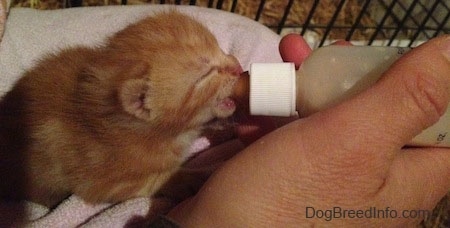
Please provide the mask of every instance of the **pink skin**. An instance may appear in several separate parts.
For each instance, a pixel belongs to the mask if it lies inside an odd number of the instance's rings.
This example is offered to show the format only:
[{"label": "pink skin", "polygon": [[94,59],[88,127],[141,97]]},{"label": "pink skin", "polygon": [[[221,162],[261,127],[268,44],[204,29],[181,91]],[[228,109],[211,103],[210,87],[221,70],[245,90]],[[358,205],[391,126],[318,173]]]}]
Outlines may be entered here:
[{"label": "pink skin", "polygon": [[[237,77],[241,77],[240,76],[243,72],[243,70],[240,64],[237,65],[232,67],[228,67],[218,70],[224,72],[225,72]],[[236,107],[235,101],[228,97],[220,101],[219,105],[221,109],[228,110],[234,110]]]},{"label": "pink skin", "polygon": [[220,105],[225,109],[234,109],[236,106],[234,101],[230,98],[226,98],[222,101],[221,101]]},{"label": "pink skin", "polygon": [[[237,133],[239,137],[244,143],[249,144],[255,141],[266,134],[274,130],[277,126],[273,118],[264,116],[246,116],[238,120],[239,124],[236,129]],[[284,62],[293,62],[297,70],[304,60],[311,54],[312,50],[302,36],[295,34],[288,34],[281,39],[279,46],[279,51],[282,58]],[[332,45],[352,45],[349,41],[340,40],[333,43]]]},{"label": "pink skin", "polygon": [[279,47],[279,51],[284,62],[294,62],[297,70],[301,64],[309,55],[312,51],[305,40],[299,35],[297,34],[289,34],[285,36],[284,36],[280,42]]},{"label": "pink skin", "polygon": [[226,72],[234,76],[238,76],[239,77],[243,72],[243,70],[240,64],[237,65],[233,67],[229,67],[222,69],[218,70],[221,71]]}]

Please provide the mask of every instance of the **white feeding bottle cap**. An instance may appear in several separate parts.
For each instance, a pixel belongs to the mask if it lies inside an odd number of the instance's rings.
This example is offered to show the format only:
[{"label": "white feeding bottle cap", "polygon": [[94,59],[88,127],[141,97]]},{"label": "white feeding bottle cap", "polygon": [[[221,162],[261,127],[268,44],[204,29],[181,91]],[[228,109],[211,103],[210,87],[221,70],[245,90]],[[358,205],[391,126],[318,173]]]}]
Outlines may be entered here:
[{"label": "white feeding bottle cap", "polygon": [[250,113],[253,115],[276,116],[292,116],[297,114],[296,109],[296,82],[295,65],[292,63],[252,63],[249,72],[250,76]]}]

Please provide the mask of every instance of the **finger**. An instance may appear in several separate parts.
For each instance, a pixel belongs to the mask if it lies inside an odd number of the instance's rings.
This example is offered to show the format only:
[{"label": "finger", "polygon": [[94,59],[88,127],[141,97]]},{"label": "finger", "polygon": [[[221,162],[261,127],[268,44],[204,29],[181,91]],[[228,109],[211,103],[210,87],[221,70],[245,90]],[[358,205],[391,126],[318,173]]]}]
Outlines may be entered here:
[{"label": "finger", "polygon": [[284,62],[293,62],[295,65],[297,70],[301,64],[311,52],[311,49],[307,43],[300,35],[296,34],[291,34],[284,36],[281,40],[279,46],[279,50],[282,58]]},{"label": "finger", "polygon": [[424,209],[431,210],[438,202],[450,189],[450,149],[409,149],[397,156],[392,165],[384,187],[380,192],[379,197],[392,205],[399,205],[405,209]]},{"label": "finger", "polygon": [[424,129],[436,122],[446,109],[450,96],[450,35],[432,40],[421,46],[416,48],[405,55],[390,68],[379,82],[369,89],[350,100],[311,117],[315,123],[322,126],[318,130],[327,135],[332,135],[332,140],[325,138],[322,142],[330,142],[334,148],[346,148],[341,152],[346,154],[336,154],[335,158],[343,162],[347,160],[364,161],[359,168],[370,166],[376,169],[383,167],[387,170],[393,155],[396,152]]},{"label": "finger", "polygon": [[[384,78],[365,95],[374,102],[382,113],[386,114],[385,118],[380,119],[385,122],[381,126],[386,128],[396,141],[390,142],[390,139],[386,139],[385,143],[390,143],[394,146],[398,147],[402,147],[423,130],[436,122],[443,115],[447,108],[450,97],[450,36],[446,36],[431,41],[419,47],[407,54],[385,73]],[[380,121],[378,118],[374,118],[374,122]],[[373,104],[369,99],[367,104]]]}]

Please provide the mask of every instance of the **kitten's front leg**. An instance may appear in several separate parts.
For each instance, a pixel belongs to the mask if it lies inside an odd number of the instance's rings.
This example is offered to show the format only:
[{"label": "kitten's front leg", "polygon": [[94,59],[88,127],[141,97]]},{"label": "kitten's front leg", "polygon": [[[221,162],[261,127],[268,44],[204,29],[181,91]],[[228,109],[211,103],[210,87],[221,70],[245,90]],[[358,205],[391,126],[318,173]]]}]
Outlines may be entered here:
[{"label": "kitten's front leg", "polygon": [[172,208],[183,200],[195,194],[200,188],[213,171],[218,167],[215,166],[211,166],[207,168],[196,169],[182,168],[169,179],[152,198],[149,210],[146,216],[134,218],[126,227],[146,227],[160,215],[169,212]]}]

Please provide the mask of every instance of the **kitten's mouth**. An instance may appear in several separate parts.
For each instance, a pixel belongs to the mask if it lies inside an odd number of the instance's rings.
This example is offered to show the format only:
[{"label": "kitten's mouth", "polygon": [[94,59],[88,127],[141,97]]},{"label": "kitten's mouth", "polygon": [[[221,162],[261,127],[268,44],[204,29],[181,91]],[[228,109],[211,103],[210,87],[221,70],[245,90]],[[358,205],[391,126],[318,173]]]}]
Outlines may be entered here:
[{"label": "kitten's mouth", "polygon": [[234,100],[232,98],[228,97],[225,98],[219,101],[219,106],[224,109],[229,109],[227,110],[233,109],[233,111],[236,107],[236,104]]},{"label": "kitten's mouth", "polygon": [[224,118],[232,115],[236,109],[236,103],[233,99],[229,97],[225,97],[225,98],[218,99],[217,108],[216,106],[217,110],[216,114],[218,118]]}]

